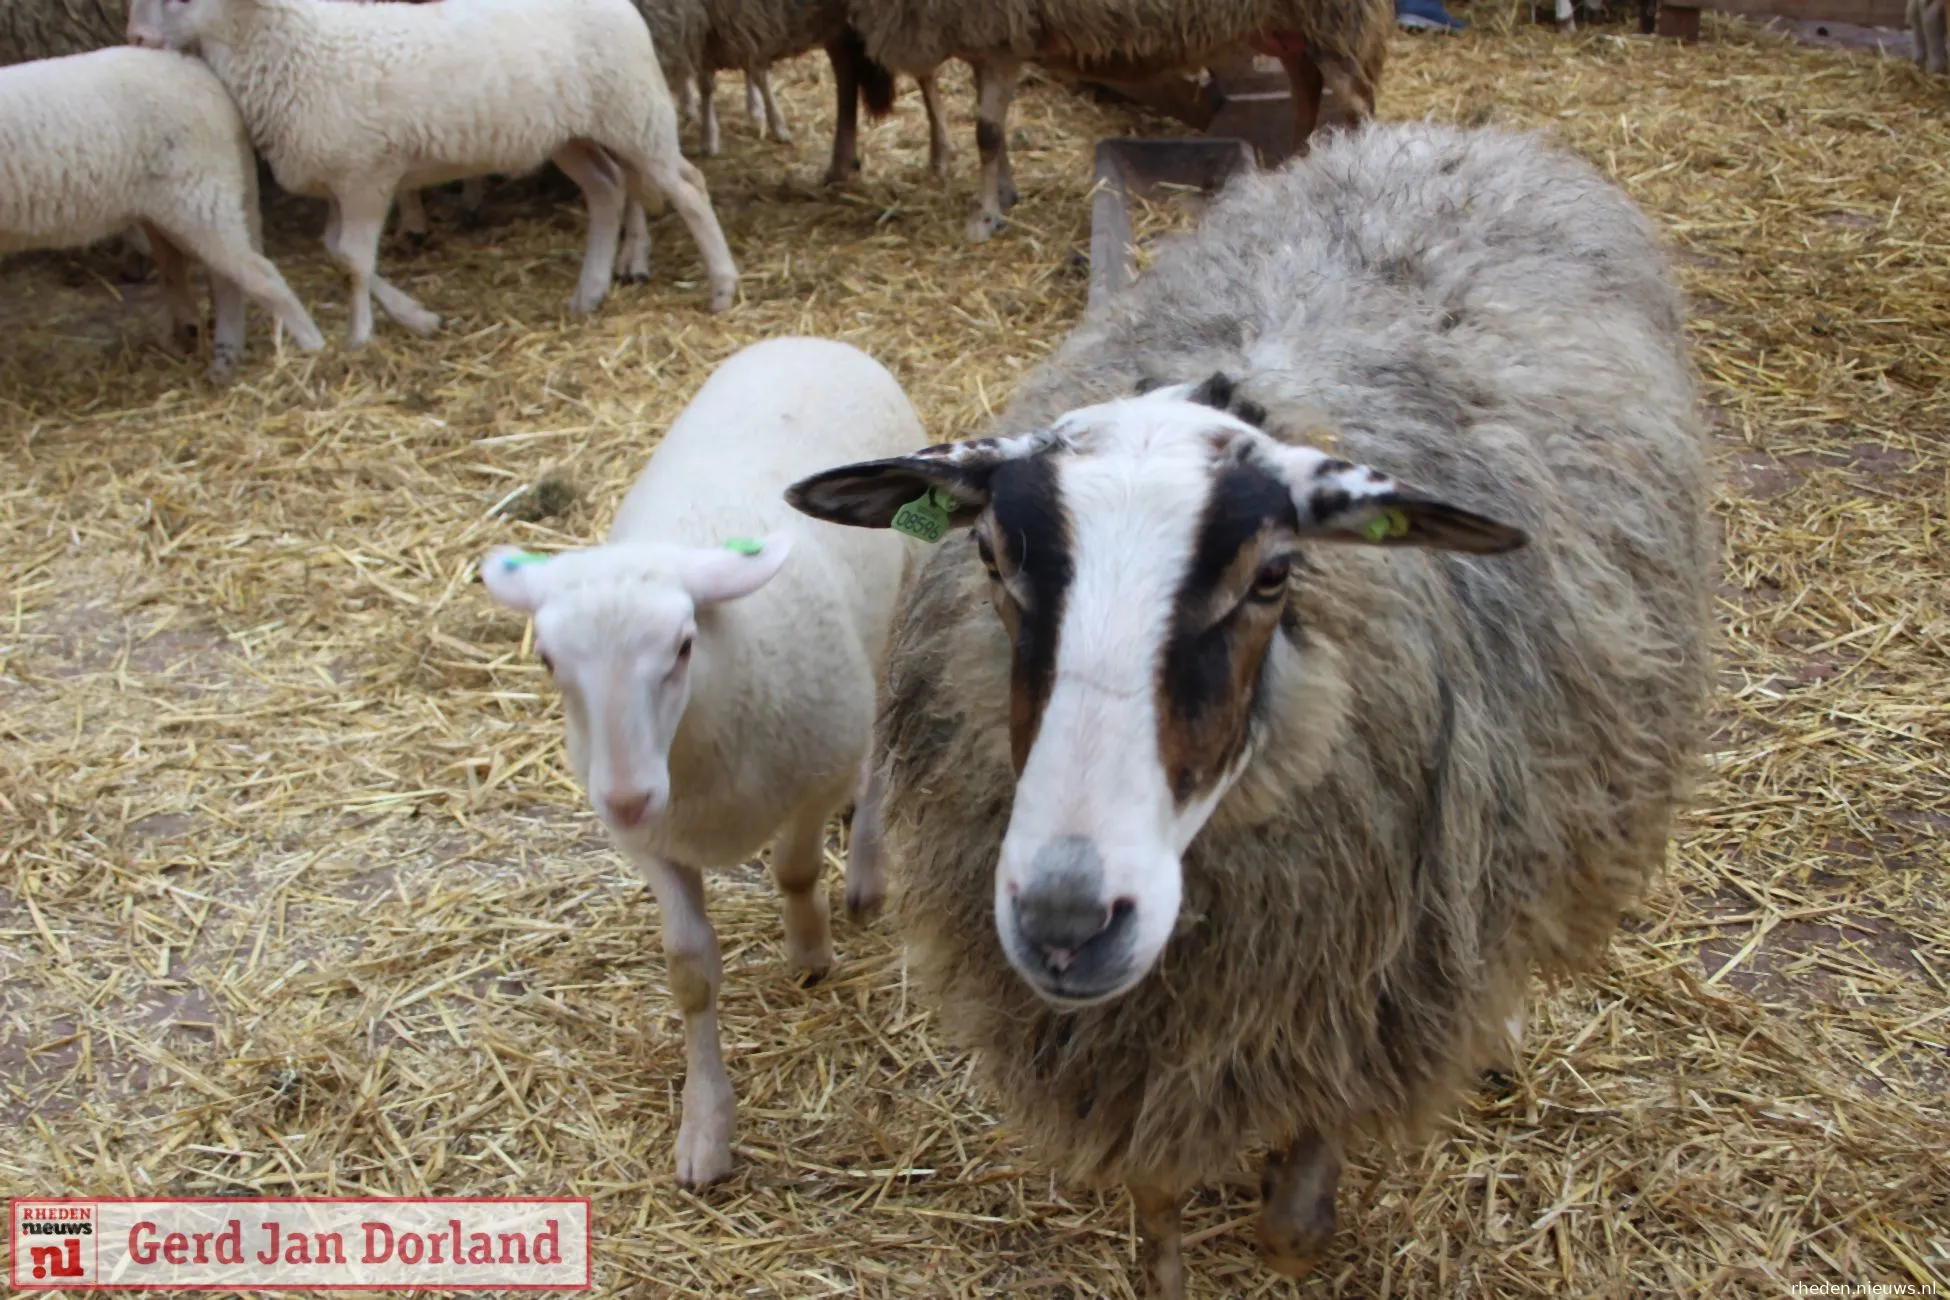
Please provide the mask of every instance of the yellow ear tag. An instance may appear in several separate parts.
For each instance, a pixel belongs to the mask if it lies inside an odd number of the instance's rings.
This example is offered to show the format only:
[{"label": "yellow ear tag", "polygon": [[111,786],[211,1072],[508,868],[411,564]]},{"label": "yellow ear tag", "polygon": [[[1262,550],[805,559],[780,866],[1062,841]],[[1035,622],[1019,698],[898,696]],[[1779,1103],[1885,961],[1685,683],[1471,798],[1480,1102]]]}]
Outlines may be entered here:
[{"label": "yellow ear tag", "polygon": [[958,503],[951,493],[944,488],[934,487],[915,500],[904,504],[895,514],[890,525],[894,530],[930,543],[938,542],[947,531]]},{"label": "yellow ear tag", "polygon": [[1406,536],[1410,528],[1410,522],[1405,512],[1395,508],[1388,508],[1362,525],[1361,532],[1370,543],[1378,543]]},{"label": "yellow ear tag", "polygon": [[762,543],[753,539],[741,537],[727,538],[723,543],[724,548],[745,556],[754,556],[760,554],[763,549]]}]

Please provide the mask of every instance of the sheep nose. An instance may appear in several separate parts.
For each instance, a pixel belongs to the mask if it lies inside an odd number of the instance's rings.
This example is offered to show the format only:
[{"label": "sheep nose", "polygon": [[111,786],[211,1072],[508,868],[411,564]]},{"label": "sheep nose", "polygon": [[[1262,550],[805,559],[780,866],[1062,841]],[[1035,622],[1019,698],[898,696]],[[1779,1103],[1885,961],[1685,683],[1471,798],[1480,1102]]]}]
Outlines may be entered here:
[{"label": "sheep nose", "polygon": [[605,801],[610,818],[618,826],[625,829],[632,829],[642,823],[649,814],[654,794],[650,791],[632,792],[625,791],[612,794]]},{"label": "sheep nose", "polygon": [[1051,971],[1060,974],[1068,970],[1080,949],[1107,932],[1133,909],[1129,900],[1107,901],[1104,896],[1101,857],[1094,843],[1082,836],[1061,836],[1049,842],[1037,851],[1028,871],[1029,883],[1014,895],[1015,921],[1020,937]]}]

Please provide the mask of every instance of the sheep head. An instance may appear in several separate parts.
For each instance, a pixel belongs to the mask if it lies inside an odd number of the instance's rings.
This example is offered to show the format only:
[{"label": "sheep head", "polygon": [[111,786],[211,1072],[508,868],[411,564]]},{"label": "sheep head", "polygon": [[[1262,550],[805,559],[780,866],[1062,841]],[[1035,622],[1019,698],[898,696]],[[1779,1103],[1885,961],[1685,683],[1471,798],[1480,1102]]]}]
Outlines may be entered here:
[{"label": "sheep head", "polygon": [[995,920],[1005,953],[1019,973],[1050,1002],[1081,1006],[1127,993],[1152,967],[1174,930],[1183,890],[1181,857],[1254,755],[1262,680],[1300,548],[1310,542],[1423,547],[1490,555],[1523,545],[1522,531],[1412,490],[1379,472],[1270,436],[1229,410],[1231,385],[1218,378],[1070,412],[1044,431],[935,446],[913,455],[832,469],[795,484],[786,499],[803,512],[836,523],[885,528],[918,511],[936,526],[971,528],[994,607],[1012,642],[1010,732],[1018,785],[995,876]]}]

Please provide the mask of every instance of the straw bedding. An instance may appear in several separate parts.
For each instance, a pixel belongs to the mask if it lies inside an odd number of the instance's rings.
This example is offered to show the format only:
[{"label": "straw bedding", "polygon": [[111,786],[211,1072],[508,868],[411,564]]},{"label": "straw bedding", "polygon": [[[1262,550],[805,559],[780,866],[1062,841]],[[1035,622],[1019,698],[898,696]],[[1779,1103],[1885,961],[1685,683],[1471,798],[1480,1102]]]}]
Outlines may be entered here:
[{"label": "straw bedding", "polygon": [[[598,1289],[634,1295],[1127,1295],[1134,1281],[1128,1205],[1056,1184],[994,1119],[906,984],[888,927],[838,926],[839,969],[810,990],[787,978],[772,889],[755,868],[716,879],[711,907],[725,946],[724,1042],[741,1105],[735,1179],[694,1197],[670,1173],[682,1035],[663,990],[653,903],[596,834],[563,767],[558,716],[517,621],[492,613],[468,566],[493,541],[549,546],[595,536],[654,440],[714,363],[751,339],[800,330],[856,340],[891,366],[938,437],[975,429],[1082,310],[1089,150],[1098,136],[1159,128],[1044,85],[1024,96],[1013,231],[980,248],[959,242],[970,168],[945,192],[926,178],[925,125],[913,96],[865,142],[866,182],[839,194],[816,188],[829,103],[819,59],[780,70],[799,145],[760,145],[735,113],[711,191],[747,275],[745,305],[722,319],[696,310],[701,266],[669,215],[659,220],[656,274],[583,323],[560,317],[580,253],[581,213],[521,184],[491,194],[487,229],[463,232],[436,201],[437,247],[385,259],[450,325],[427,342],[385,328],[364,355],[274,356],[256,319],[243,383],[221,392],[155,352],[160,300],[92,256],[15,259],[0,274],[0,1036],[0,1192],[587,1194],[596,1204]],[[1701,47],[1492,24],[1455,40],[1396,39],[1380,111],[1547,126],[1626,184],[1676,245],[1719,439],[1722,683],[1708,778],[1661,884],[1591,981],[1534,997],[1530,1049],[1506,1095],[1484,1096],[1420,1151],[1357,1150],[1345,1187],[1339,1252],[1299,1287],[1260,1271],[1250,1245],[1253,1170],[1202,1193],[1188,1219],[1193,1294],[1781,1295],[1792,1281],[1950,1283],[1950,907],[1950,611],[1950,91],[1898,63],[1802,49],[1710,17]],[[343,293],[316,248],[317,209],[280,200],[270,215],[274,255],[331,334]],[[950,102],[967,130],[967,86],[951,79]]]}]

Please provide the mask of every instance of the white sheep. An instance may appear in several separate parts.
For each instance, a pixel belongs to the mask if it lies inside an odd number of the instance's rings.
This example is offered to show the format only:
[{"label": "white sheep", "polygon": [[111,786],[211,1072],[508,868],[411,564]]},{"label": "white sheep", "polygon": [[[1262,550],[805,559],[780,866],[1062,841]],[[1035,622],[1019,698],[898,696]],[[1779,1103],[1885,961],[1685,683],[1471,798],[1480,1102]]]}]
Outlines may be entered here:
[{"label": "white sheep", "polygon": [[211,378],[228,379],[243,354],[246,298],[254,299],[282,323],[300,349],[316,350],[324,340],[276,267],[262,255],[256,165],[242,121],[225,88],[202,64],[178,54],[117,47],[0,68],[0,254],[32,248],[78,247],[139,226],[149,237],[178,344],[193,338],[200,315],[188,281],[186,256],[202,262],[210,274],[215,320]]},{"label": "white sheep", "polygon": [[351,280],[349,338],[356,347],[371,337],[373,297],[390,317],[417,333],[433,332],[440,319],[374,271],[379,240],[396,191],[487,173],[521,174],[552,158],[582,189],[589,207],[588,244],[571,311],[592,312],[608,294],[627,196],[656,210],[667,195],[695,238],[708,268],[712,311],[732,305],[738,274],[698,172],[679,152],[675,110],[644,21],[628,0],[486,0],[430,4],[345,4],[329,0],[135,0],[129,34],[139,44],[196,49],[230,90],[283,188],[332,200],[324,243]]},{"label": "white sheep", "polygon": [[622,505],[605,544],[545,560],[499,548],[482,561],[482,579],[495,600],[534,615],[535,645],[563,694],[570,763],[616,844],[645,874],[658,900],[671,990],[685,1020],[687,1074],[676,1154],[679,1182],[697,1186],[728,1174],[735,1099],[721,1059],[715,1008],[721,974],[717,939],[705,912],[702,870],[738,865],[772,842],[771,870],[784,896],[786,945],[792,966],[816,976],[833,962],[826,897],[819,885],[826,822],[859,792],[846,885],[849,910],[866,910],[882,896],[874,798],[863,786],[879,669],[909,554],[902,538],[834,527],[795,516],[781,497],[786,484],[839,457],[903,455],[925,445],[922,427],[896,381],[871,358],[844,343],[784,338],[750,346],[717,369],[666,435]]},{"label": "white sheep", "polygon": [[917,575],[891,649],[880,725],[888,844],[911,969],[1023,1141],[1068,1177],[1130,1186],[1160,1294],[1183,1295],[1178,1218],[1183,1195],[1254,1147],[1269,1147],[1258,1236],[1269,1264],[1299,1274],[1332,1243],[1343,1144],[1358,1135],[1405,1137],[1424,1131],[1503,1041],[1533,968],[1559,975],[1599,960],[1623,912],[1660,866],[1706,729],[1715,562],[1704,440],[1678,296],[1653,226],[1612,181],[1536,137],[1378,124],[1337,137],[1297,165],[1236,182],[1139,282],[1095,312],[1016,393],[994,436],[827,472],[791,491],[815,517],[884,528],[918,512],[957,532]]}]

